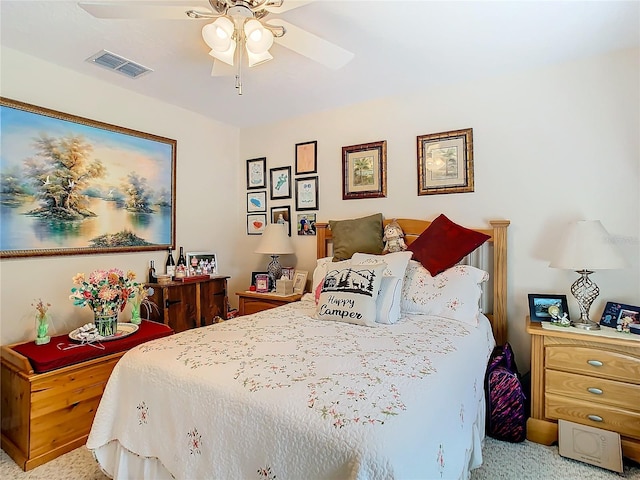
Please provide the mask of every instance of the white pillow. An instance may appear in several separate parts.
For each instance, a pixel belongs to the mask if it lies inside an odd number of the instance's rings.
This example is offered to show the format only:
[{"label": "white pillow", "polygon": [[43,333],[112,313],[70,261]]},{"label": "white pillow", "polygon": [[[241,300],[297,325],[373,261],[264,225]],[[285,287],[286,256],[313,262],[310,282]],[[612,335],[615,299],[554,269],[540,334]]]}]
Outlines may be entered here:
[{"label": "white pillow", "polygon": [[387,264],[387,268],[384,272],[384,277],[395,277],[397,282],[385,281],[382,285],[378,301],[378,312],[377,323],[392,324],[397,322],[401,315],[401,295],[407,266],[413,253],[408,251],[390,253],[385,255],[378,255],[358,253],[354,253],[351,260],[355,264],[367,264],[383,262]]},{"label": "white pillow", "polygon": [[464,322],[473,326],[478,325],[479,302],[482,291],[480,284],[488,280],[489,273],[471,266],[457,265],[448,269],[434,277],[419,262],[411,260],[407,268],[401,298],[401,309],[403,313],[415,313],[439,316]]},{"label": "white pillow", "polygon": [[355,265],[348,261],[327,264],[327,270],[316,310],[315,317],[321,320],[327,320],[338,321],[367,326],[376,326],[377,299],[386,265],[385,263],[377,264]]},{"label": "white pillow", "polygon": [[380,289],[376,303],[377,314],[375,322],[383,324],[395,324],[401,316],[401,284],[402,278],[390,276],[383,276]]},{"label": "white pillow", "polygon": [[319,293],[320,293],[319,288],[320,289],[325,277],[327,264],[332,263],[333,257],[330,256],[317,259],[317,263],[313,273],[312,280],[312,289],[311,291],[314,295],[316,304],[318,303]]}]

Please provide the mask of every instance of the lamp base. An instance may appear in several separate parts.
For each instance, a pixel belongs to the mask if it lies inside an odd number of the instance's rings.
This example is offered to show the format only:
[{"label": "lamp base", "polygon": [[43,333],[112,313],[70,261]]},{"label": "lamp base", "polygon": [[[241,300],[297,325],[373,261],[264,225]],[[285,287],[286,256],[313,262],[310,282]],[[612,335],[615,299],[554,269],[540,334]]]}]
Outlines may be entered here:
[{"label": "lamp base", "polygon": [[271,280],[272,289],[275,290],[276,286],[276,281],[281,278],[282,274],[282,268],[278,260],[278,255],[271,255],[272,259],[270,263],[268,264],[267,268],[267,272]]},{"label": "lamp base", "polygon": [[590,320],[584,321],[586,320],[581,319],[580,320],[574,321],[571,322],[571,326],[581,329],[586,330],[598,330],[600,329],[600,325]]}]

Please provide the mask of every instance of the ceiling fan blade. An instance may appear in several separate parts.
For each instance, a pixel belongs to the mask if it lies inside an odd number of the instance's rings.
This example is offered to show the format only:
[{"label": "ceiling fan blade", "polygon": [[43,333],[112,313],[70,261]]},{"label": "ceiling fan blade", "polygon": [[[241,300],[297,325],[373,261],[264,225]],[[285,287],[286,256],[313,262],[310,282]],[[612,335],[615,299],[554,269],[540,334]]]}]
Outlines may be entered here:
[{"label": "ceiling fan blade", "polygon": [[228,64],[218,60],[214,59],[212,68],[211,72],[211,76],[213,77],[230,76],[235,74],[235,70],[233,66],[228,65]]},{"label": "ceiling fan blade", "polygon": [[274,6],[266,6],[265,9],[272,13],[282,13],[305,5],[311,3],[316,0],[282,0],[282,5],[278,7]]},{"label": "ceiling fan blade", "polygon": [[208,7],[200,5],[191,5],[183,2],[175,1],[164,2],[160,1],[110,1],[82,1],[78,3],[79,6],[93,16],[98,18],[109,19],[188,19],[186,11],[192,10],[200,12],[206,15],[215,15]]},{"label": "ceiling fan blade", "polygon": [[266,21],[267,24],[275,26],[281,25],[285,27],[286,31],[284,36],[276,38],[275,41],[280,44],[329,68],[336,70],[344,66],[354,57],[353,53],[346,50],[339,46],[302,29],[283,20],[278,19]]}]

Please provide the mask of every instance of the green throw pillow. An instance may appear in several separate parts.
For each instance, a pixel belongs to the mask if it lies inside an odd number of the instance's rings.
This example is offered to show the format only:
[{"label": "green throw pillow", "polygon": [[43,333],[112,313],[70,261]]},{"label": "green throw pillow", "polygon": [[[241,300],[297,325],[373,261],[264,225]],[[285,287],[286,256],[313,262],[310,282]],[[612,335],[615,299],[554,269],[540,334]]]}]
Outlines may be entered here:
[{"label": "green throw pillow", "polygon": [[382,214],[378,213],[370,216],[354,219],[336,221],[330,220],[329,224],[332,231],[333,245],[333,261],[349,260],[355,252],[374,254],[381,254],[384,247],[383,238],[383,221]]}]

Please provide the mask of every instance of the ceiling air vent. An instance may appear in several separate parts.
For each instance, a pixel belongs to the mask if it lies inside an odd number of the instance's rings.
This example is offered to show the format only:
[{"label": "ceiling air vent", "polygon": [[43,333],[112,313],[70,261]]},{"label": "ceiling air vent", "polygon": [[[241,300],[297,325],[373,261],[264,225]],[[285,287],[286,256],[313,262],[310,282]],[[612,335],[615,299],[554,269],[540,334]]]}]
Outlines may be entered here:
[{"label": "ceiling air vent", "polygon": [[100,66],[122,74],[130,78],[138,78],[149,72],[154,71],[148,68],[106,50],[103,50],[85,60]]}]

